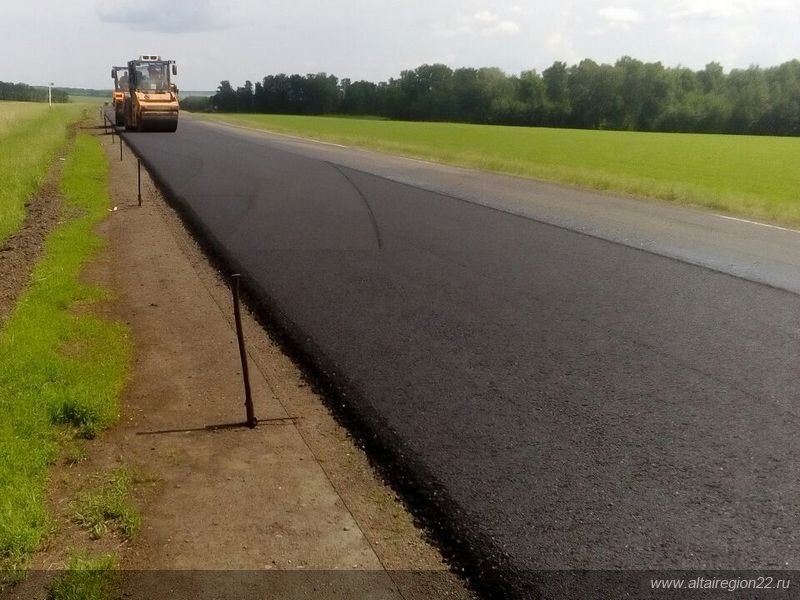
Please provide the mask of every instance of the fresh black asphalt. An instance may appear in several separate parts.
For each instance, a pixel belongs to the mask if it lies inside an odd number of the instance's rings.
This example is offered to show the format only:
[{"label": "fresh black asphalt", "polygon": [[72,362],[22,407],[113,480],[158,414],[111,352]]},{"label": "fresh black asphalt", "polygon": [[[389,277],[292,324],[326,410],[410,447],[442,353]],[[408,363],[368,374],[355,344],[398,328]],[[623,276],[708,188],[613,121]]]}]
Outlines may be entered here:
[{"label": "fresh black asphalt", "polygon": [[349,412],[390,462],[383,466],[416,490],[412,503],[424,513],[451,551],[494,586],[533,591],[541,569],[673,569],[794,568],[800,567],[800,388],[800,299],[799,295],[465,200],[278,148],[266,138],[213,128],[183,118],[176,134],[127,134],[126,141],[143,157],[174,201],[234,269],[241,269],[263,307]]}]

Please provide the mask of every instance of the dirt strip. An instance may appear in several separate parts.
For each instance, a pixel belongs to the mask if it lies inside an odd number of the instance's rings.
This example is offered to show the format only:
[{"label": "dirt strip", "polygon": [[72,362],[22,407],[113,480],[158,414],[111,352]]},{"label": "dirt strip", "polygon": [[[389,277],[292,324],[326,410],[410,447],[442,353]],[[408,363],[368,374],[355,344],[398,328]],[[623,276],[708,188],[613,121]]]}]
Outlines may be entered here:
[{"label": "dirt strip", "polygon": [[10,314],[20,295],[29,282],[31,272],[42,251],[44,241],[51,230],[58,224],[61,217],[62,200],[59,189],[59,184],[63,163],[74,139],[78,127],[70,127],[68,140],[58,155],[47,176],[39,189],[26,203],[26,216],[20,229],[5,240],[0,240],[0,326]]},{"label": "dirt strip", "polygon": [[101,135],[109,159],[113,208],[101,229],[110,246],[102,259],[88,269],[87,278],[114,291],[118,299],[104,310],[132,327],[135,362],[126,394],[121,425],[89,445],[87,461],[61,471],[54,479],[54,509],[62,515],[59,536],[34,566],[45,569],[57,567],[66,554],[65,547],[77,544],[91,552],[93,542],[68,522],[68,491],[96,474],[123,465],[137,472],[136,502],[142,514],[142,530],[131,542],[117,545],[124,574],[123,583],[125,598],[227,598],[298,597],[399,598],[470,597],[462,581],[453,575],[392,491],[376,477],[366,458],[328,412],[289,359],[285,357],[251,315],[244,314],[256,415],[266,421],[253,430],[239,427],[206,429],[244,421],[243,391],[230,292],[143,170],[143,207],[137,203],[137,161],[126,147],[120,162],[118,141]]}]

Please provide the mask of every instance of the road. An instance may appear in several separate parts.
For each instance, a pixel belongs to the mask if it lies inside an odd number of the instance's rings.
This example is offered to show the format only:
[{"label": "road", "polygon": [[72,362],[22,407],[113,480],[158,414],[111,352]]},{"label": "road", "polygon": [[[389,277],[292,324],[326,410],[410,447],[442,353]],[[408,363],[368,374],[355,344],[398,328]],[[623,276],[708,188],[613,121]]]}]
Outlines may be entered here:
[{"label": "road", "polygon": [[146,160],[176,202],[253,286],[262,305],[358,427],[415,506],[456,556],[491,589],[526,594],[541,584],[537,572],[553,569],[800,569],[799,493],[800,465],[800,233],[731,219],[688,208],[622,198],[244,130],[182,118],[178,134],[127,134],[126,141]]}]

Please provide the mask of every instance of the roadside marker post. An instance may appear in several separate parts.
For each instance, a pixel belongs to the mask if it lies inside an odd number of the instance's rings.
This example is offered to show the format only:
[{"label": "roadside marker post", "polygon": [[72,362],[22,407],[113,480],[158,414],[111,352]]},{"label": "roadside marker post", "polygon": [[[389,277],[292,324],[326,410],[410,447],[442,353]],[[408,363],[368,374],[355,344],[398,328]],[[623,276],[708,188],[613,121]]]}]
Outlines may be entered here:
[{"label": "roadside marker post", "polygon": [[121,137],[120,140],[120,144],[119,142],[120,150],[120,161],[124,160],[123,159],[123,145]]},{"label": "roadside marker post", "polygon": [[241,320],[240,307],[240,295],[239,290],[240,274],[237,273],[232,275],[231,287],[233,296],[234,314],[238,343],[242,367],[242,372],[245,390],[246,426],[250,428],[255,428],[258,423],[254,410],[249,377],[248,364]]},{"label": "roadside marker post", "polygon": [[241,317],[240,302],[240,273],[235,273],[230,276],[230,283],[233,299],[234,317],[239,350],[241,359],[242,373],[245,391],[245,398],[246,420],[237,422],[208,425],[201,427],[175,428],[137,432],[136,435],[158,435],[174,433],[182,433],[208,431],[217,431],[245,427],[256,429],[259,423],[266,423],[279,425],[293,423],[298,417],[292,416],[258,419],[255,414],[249,376],[249,370]]},{"label": "roadside marker post", "polygon": [[141,160],[137,158],[137,172],[138,194],[138,206],[140,207],[142,206],[141,183]]}]

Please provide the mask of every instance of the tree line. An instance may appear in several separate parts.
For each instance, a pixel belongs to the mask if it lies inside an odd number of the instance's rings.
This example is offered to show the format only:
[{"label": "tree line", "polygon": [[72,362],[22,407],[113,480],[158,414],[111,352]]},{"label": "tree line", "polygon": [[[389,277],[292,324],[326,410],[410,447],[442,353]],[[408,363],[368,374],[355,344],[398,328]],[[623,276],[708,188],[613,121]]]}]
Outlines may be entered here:
[{"label": "tree line", "polygon": [[112,89],[101,89],[81,88],[65,87],[61,88],[66,94],[74,96],[94,97],[105,98],[111,98],[113,91]]},{"label": "tree line", "polygon": [[800,61],[794,60],[770,68],[753,67],[725,72],[721,65],[713,62],[696,71],[685,67],[665,67],[660,63],[647,63],[625,56],[611,65],[586,59],[572,66],[558,61],[540,73],[532,69],[512,76],[497,68],[451,68],[442,64],[426,64],[383,82],[353,81],[322,73],[305,75],[269,75],[254,84],[250,81],[234,89],[229,81],[222,81],[215,95],[208,99],[191,98],[184,104],[188,109],[307,115],[369,115],[401,120],[466,122],[471,123],[648,131],[800,135]]},{"label": "tree line", "polygon": [[[0,81],[0,100],[17,101],[44,102],[48,102],[48,88],[35,87],[22,83],[13,83]],[[60,89],[52,88],[52,101],[55,103],[67,103],[69,99],[66,91]]]}]

